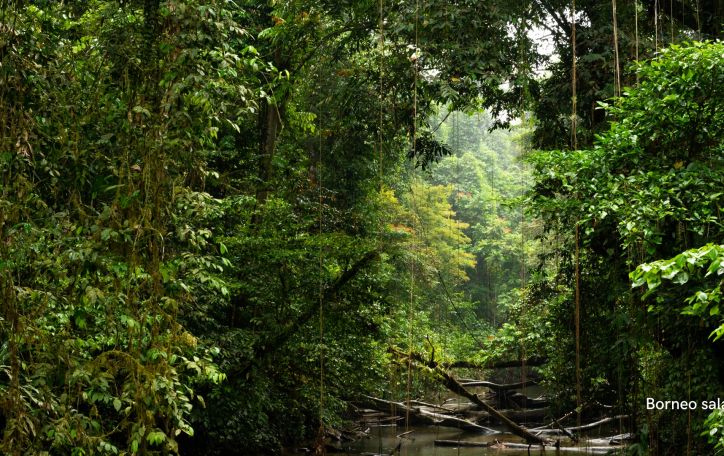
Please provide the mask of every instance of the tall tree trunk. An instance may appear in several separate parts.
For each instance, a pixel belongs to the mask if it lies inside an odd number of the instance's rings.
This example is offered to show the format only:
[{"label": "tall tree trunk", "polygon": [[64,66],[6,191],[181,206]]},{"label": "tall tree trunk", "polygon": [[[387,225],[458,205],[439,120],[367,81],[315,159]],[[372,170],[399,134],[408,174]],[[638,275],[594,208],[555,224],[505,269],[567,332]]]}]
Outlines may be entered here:
[{"label": "tall tree trunk", "polygon": [[279,101],[275,104],[264,99],[259,115],[259,124],[260,134],[258,172],[259,184],[257,191],[257,205],[261,206],[266,202],[272,185],[273,171],[272,164],[276,147],[276,142],[282,127],[281,119],[284,111],[283,104],[280,108]]}]

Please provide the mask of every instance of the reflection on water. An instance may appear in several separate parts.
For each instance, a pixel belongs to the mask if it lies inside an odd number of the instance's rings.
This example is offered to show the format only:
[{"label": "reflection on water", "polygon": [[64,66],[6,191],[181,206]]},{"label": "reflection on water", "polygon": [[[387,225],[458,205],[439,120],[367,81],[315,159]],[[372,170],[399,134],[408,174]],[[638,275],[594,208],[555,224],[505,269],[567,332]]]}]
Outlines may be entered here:
[{"label": "reflection on water", "polygon": [[[459,440],[488,442],[503,438],[507,441],[519,442],[519,438],[506,434],[497,434],[493,436],[486,436],[443,427],[410,427],[411,433],[401,438],[396,437],[401,433],[405,432],[404,427],[386,426],[370,427],[369,438],[352,443],[345,454],[351,456],[377,454],[388,455],[401,443],[399,456],[479,456],[496,455],[519,456],[528,455],[528,451],[500,450],[491,448],[475,447],[460,448],[434,447],[434,440]],[[532,450],[530,454],[535,455],[539,451]],[[549,450],[548,454],[552,454]]]},{"label": "reflection on water", "polygon": [[[558,452],[550,447],[545,451],[539,447],[533,446],[528,449],[510,449],[490,447],[436,447],[434,441],[439,440],[493,443],[497,441],[508,443],[525,443],[522,439],[516,436],[502,431],[500,427],[493,425],[497,433],[488,435],[441,426],[411,426],[407,428],[403,425],[390,425],[390,417],[383,417],[385,413],[368,410],[360,422],[364,429],[368,428],[368,437],[344,444],[344,453],[329,453],[330,455],[353,456],[392,455],[401,456],[506,456],[549,455],[558,454],[576,456],[591,454],[621,453],[622,447],[608,446],[608,436],[621,434],[625,431],[614,423],[588,430],[577,447],[568,447]],[[543,390],[538,386],[530,386],[522,391],[529,397],[543,394]],[[541,424],[523,421],[521,425],[531,428]],[[571,445],[570,441],[565,438],[561,445]],[[449,398],[443,404],[449,406],[453,398]],[[453,402],[460,406],[460,399],[455,397]],[[441,397],[430,400],[441,404]]]}]

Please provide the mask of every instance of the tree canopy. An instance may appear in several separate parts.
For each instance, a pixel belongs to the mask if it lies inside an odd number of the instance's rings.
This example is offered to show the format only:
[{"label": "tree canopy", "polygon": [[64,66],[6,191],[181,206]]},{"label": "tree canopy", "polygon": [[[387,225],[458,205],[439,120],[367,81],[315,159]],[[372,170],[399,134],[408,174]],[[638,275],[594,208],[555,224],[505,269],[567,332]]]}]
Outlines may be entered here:
[{"label": "tree canopy", "polygon": [[[558,413],[575,408],[574,303],[577,290],[582,306],[583,397],[631,416],[638,448],[655,454],[680,454],[682,443],[666,433],[684,425],[691,436],[684,446],[704,455],[722,446],[722,411],[688,416],[640,410],[645,396],[687,391],[687,398],[708,399],[722,392],[721,299],[724,58],[721,5],[715,0],[609,2],[556,0],[514,1],[147,0],[19,1],[0,1],[0,450],[9,454],[262,454],[310,441],[349,418],[350,404],[368,394],[393,399],[429,392],[436,367],[456,364],[481,366],[539,355],[548,361],[538,372]],[[398,353],[427,355],[428,376],[414,374]],[[572,112],[572,80],[577,80],[576,112]],[[580,150],[570,144],[574,127]]]}]

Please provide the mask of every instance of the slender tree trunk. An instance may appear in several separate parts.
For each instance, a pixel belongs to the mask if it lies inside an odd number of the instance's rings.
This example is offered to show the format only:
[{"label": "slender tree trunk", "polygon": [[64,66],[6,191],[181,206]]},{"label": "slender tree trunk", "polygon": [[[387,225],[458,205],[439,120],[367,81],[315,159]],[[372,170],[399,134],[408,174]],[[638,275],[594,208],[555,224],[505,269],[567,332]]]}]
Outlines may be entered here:
[{"label": "slender tree trunk", "polygon": [[264,100],[259,115],[260,142],[259,147],[259,154],[258,171],[259,185],[257,189],[257,205],[261,206],[265,203],[272,187],[273,169],[272,165],[276,147],[276,142],[282,127],[281,120],[284,108]]}]

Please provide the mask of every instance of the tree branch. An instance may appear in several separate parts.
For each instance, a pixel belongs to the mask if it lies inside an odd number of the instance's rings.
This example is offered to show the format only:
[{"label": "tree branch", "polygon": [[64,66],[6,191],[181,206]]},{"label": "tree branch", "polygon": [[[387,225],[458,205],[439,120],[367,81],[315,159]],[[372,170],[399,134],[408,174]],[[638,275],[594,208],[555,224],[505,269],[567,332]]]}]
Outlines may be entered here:
[{"label": "tree branch", "polygon": [[[571,37],[572,31],[570,24],[562,18],[560,16],[545,0],[536,0],[532,3],[539,9],[539,11],[546,14],[551,17],[561,30],[565,33],[567,37]],[[556,30],[546,27],[553,33],[558,34]]]},{"label": "tree branch", "polygon": [[[319,309],[317,306],[311,305],[299,316],[285,326],[274,332],[271,336],[262,338],[255,343],[253,348],[254,356],[245,366],[240,369],[241,374],[246,374],[252,366],[280,348],[295,334],[297,330],[312,319],[317,314]],[[380,251],[376,249],[367,253],[342,274],[335,282],[324,291],[322,298],[324,302],[335,302],[335,295],[347,284],[352,280],[365,268],[371,263],[379,258]],[[339,310],[337,306],[333,306],[331,310]]]}]

